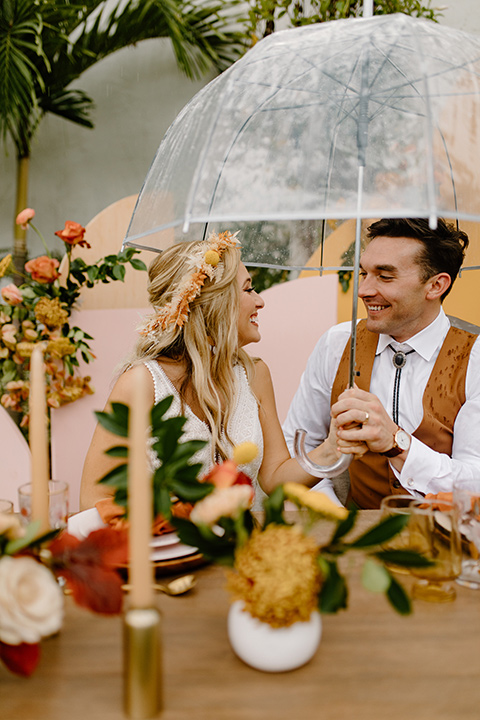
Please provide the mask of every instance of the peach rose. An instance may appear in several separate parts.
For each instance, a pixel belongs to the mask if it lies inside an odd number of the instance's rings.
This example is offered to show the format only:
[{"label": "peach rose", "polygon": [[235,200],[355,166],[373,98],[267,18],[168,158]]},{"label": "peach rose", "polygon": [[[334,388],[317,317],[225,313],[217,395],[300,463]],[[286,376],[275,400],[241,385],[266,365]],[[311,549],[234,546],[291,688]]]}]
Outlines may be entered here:
[{"label": "peach rose", "polygon": [[14,306],[22,303],[23,299],[22,295],[15,284],[12,283],[2,288],[1,294],[6,303],[12,306]]},{"label": "peach rose", "polygon": [[14,350],[16,345],[16,334],[17,330],[14,324],[11,323],[3,325],[0,332],[0,337],[6,347],[10,349],[10,350]]},{"label": "peach rose", "polygon": [[218,488],[196,504],[191,512],[190,519],[194,524],[212,526],[222,517],[229,517],[234,518],[251,506],[253,499],[252,488],[248,485],[234,485],[230,487]]},{"label": "peach rose", "polygon": [[16,224],[20,224],[23,229],[27,229],[29,221],[34,218],[35,214],[35,210],[30,208],[26,208],[17,215],[16,220]]},{"label": "peach rose", "polygon": [[86,229],[78,223],[71,221],[66,221],[64,230],[58,231],[54,233],[63,240],[67,244],[73,246],[78,244],[78,245],[89,248],[91,247],[84,238]]},{"label": "peach rose", "polygon": [[59,266],[59,260],[45,256],[41,256],[29,261],[25,265],[26,272],[31,273],[32,279],[40,283],[46,284],[54,282],[59,276],[57,269]]}]

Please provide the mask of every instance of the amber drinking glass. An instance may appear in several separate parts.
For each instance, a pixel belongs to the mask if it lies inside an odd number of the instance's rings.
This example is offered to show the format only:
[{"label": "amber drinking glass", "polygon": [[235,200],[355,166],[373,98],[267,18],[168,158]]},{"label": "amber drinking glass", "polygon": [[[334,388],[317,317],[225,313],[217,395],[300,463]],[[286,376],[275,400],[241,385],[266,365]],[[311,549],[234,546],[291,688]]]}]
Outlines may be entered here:
[{"label": "amber drinking glass", "polygon": [[457,520],[457,514],[452,503],[433,499],[424,499],[413,502],[410,509],[411,516],[409,526],[411,549],[420,553],[433,562],[431,567],[410,567],[410,573],[417,578],[412,588],[412,597],[432,602],[446,602],[454,600],[456,596],[455,581],[461,571],[461,548]]},{"label": "amber drinking glass", "polygon": [[[408,494],[399,494],[395,495],[390,495],[383,498],[380,504],[381,520],[391,516],[404,515],[409,515],[411,506],[417,499],[415,496]],[[390,540],[382,545],[383,549],[388,550],[406,550],[411,549],[409,523],[401,532]],[[409,574],[409,569],[401,566],[393,565],[386,563],[389,570],[403,574]]]}]

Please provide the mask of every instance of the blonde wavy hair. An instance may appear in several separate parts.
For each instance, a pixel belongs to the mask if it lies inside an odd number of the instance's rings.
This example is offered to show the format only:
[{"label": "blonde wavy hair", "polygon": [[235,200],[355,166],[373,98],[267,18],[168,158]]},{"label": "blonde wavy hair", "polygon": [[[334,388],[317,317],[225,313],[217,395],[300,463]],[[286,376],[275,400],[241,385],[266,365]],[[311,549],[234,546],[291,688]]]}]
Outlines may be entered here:
[{"label": "blonde wavy hair", "polygon": [[[230,246],[224,250],[213,281],[207,278],[199,295],[190,304],[188,318],[184,325],[170,324],[166,329],[140,336],[132,354],[124,366],[123,370],[145,361],[166,358],[186,363],[185,377],[179,390],[183,413],[185,406],[184,397],[187,386],[192,388],[212,433],[212,460],[227,459],[231,453],[223,438],[232,446],[227,428],[235,403],[238,390],[234,368],[235,363],[242,363],[250,380],[253,372],[253,361],[243,349],[238,347],[238,323],[240,292],[237,280],[237,275],[240,262],[240,248]],[[177,244],[161,253],[150,265],[148,290],[150,303],[156,312],[171,301],[186,272],[192,253],[202,246],[202,241]]]}]

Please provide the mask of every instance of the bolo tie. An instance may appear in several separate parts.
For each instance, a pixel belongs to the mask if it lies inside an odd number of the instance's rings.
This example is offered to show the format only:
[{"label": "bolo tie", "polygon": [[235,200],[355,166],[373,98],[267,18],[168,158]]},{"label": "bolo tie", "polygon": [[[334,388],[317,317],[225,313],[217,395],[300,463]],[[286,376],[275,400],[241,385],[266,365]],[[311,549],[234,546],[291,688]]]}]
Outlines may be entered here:
[{"label": "bolo tie", "polygon": [[393,352],[392,362],[396,370],[394,383],[393,398],[393,408],[392,413],[394,422],[398,427],[399,399],[399,395],[401,372],[406,363],[407,354],[408,355],[414,352],[414,348],[406,352],[402,350],[397,350],[390,344],[389,346]]}]

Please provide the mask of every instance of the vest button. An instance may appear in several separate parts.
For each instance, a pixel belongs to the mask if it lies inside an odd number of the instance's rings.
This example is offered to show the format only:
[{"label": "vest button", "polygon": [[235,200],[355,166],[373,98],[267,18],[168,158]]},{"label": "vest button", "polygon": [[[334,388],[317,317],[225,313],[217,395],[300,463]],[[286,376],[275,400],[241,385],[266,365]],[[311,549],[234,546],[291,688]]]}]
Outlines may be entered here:
[{"label": "vest button", "polygon": [[392,486],[397,489],[401,487],[401,482],[400,484],[399,480],[396,479],[392,481]]}]

